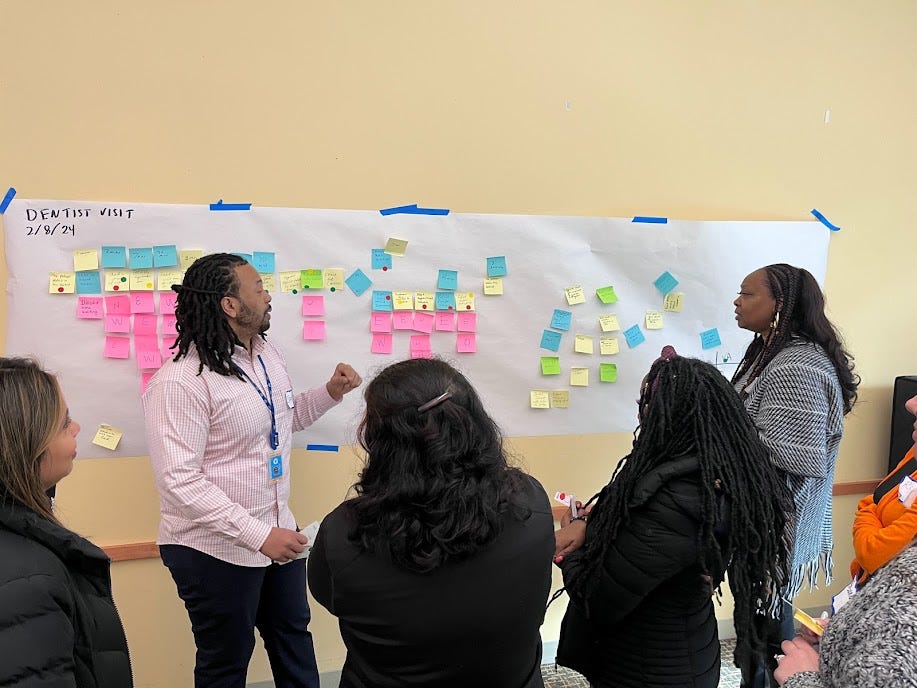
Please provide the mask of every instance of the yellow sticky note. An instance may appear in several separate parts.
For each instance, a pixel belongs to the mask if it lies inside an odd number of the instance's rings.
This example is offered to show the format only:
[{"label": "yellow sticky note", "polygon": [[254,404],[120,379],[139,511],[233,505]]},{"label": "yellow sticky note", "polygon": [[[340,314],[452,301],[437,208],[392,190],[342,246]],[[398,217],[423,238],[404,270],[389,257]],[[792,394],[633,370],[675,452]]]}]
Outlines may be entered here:
[{"label": "yellow sticky note", "polygon": [[130,270],[129,287],[131,291],[152,291],[154,287],[154,278],[152,269]]},{"label": "yellow sticky note", "polygon": [[75,271],[99,270],[99,264],[98,251],[95,249],[80,249],[73,251],[73,262]]},{"label": "yellow sticky note", "polygon": [[71,294],[75,292],[76,277],[74,272],[49,272],[49,293],[53,294],[64,293]]},{"label": "yellow sticky note", "polygon": [[593,336],[576,334],[574,342],[574,351],[580,353],[592,354],[594,350]]},{"label": "yellow sticky note", "polygon": [[683,303],[684,294],[680,292],[670,292],[664,296],[663,305],[665,311],[676,312],[681,312]]},{"label": "yellow sticky note", "polygon": [[181,270],[169,268],[171,269],[159,269],[157,275],[157,291],[170,291],[173,284],[182,284],[184,274]]},{"label": "yellow sticky note", "polygon": [[93,444],[97,445],[110,450],[115,450],[123,435],[123,431],[105,424],[101,424],[98,429],[92,441]]},{"label": "yellow sticky note", "polygon": [[409,241],[405,240],[394,238],[388,238],[384,247],[384,252],[395,256],[404,256],[408,242]]},{"label": "yellow sticky note", "polygon": [[570,386],[589,386],[589,369],[584,367],[572,367],[570,370]]},{"label": "yellow sticky note", "polygon": [[645,318],[645,325],[647,330],[653,330],[662,329],[663,325],[663,315],[661,311],[646,311]]},{"label": "yellow sticky note", "polygon": [[186,270],[199,258],[203,256],[203,251],[198,249],[192,249],[190,250],[181,250],[178,252],[179,260],[179,266],[182,270]]},{"label": "yellow sticky note", "polygon": [[280,283],[280,291],[288,293],[297,293],[301,288],[301,273],[298,269],[294,271],[284,271],[279,273]]},{"label": "yellow sticky note", "polygon": [[435,292],[420,291],[414,292],[414,309],[421,311],[429,311],[431,312],[435,311]]},{"label": "yellow sticky note", "polygon": [[345,276],[343,268],[326,268],[324,271],[325,286],[332,292],[343,290],[345,283]]},{"label": "yellow sticky note", "polygon": [[483,291],[485,295],[503,295],[503,282],[502,278],[485,278],[483,284]]},{"label": "yellow sticky note", "polygon": [[569,390],[554,390],[550,392],[551,402],[551,406],[554,408],[569,408]]},{"label": "yellow sticky note", "polygon": [[456,308],[456,312],[475,311],[475,301],[474,294],[470,292],[455,292]]},{"label": "yellow sticky note", "polygon": [[393,310],[413,310],[414,304],[413,292],[409,291],[393,291],[392,296]]},{"label": "yellow sticky note", "polygon": [[599,316],[599,323],[603,332],[614,331],[620,330],[620,328],[616,315],[612,314]]},{"label": "yellow sticky note", "polygon": [[572,305],[581,304],[586,302],[585,295],[582,286],[578,285],[568,287],[564,291],[568,305]]},{"label": "yellow sticky note", "polygon": [[130,291],[130,283],[129,285],[130,273],[126,270],[109,270],[105,272],[105,291],[126,292]]},{"label": "yellow sticky note", "polygon": [[617,337],[600,337],[600,355],[611,355],[619,353],[619,345]]},{"label": "yellow sticky note", "polygon": [[258,273],[262,281],[262,285],[264,290],[270,292],[276,291],[275,290],[276,285],[275,276],[273,273]]},{"label": "yellow sticky note", "polygon": [[550,408],[550,397],[548,391],[538,390],[530,390],[530,407],[538,409],[546,409]]}]

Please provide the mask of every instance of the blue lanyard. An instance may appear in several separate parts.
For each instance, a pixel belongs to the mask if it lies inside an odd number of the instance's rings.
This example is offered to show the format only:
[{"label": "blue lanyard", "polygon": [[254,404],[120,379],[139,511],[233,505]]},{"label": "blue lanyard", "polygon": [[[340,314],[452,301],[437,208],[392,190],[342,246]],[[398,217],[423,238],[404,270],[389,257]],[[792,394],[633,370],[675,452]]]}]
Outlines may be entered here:
[{"label": "blue lanyard", "polygon": [[277,431],[275,408],[272,395],[272,385],[264,363],[262,358],[259,354],[257,358],[263,370],[265,377],[268,394],[266,397],[260,387],[240,366],[236,365],[238,370],[250,383],[256,390],[264,403],[270,412],[271,418],[271,430],[269,438],[269,442],[272,450],[277,450],[279,446],[279,435]]}]

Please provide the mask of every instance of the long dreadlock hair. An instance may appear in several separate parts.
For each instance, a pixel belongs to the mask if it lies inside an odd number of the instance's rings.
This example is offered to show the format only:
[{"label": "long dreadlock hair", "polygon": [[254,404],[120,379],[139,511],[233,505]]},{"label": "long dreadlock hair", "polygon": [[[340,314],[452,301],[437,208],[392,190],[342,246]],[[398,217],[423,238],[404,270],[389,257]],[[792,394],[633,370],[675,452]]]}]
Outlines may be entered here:
[{"label": "long dreadlock hair", "polygon": [[837,331],[825,314],[825,299],[817,282],[811,273],[804,269],[783,263],[764,266],[765,280],[772,296],[777,303],[777,310],[771,324],[771,331],[766,337],[756,333],[731,380],[735,383],[748,373],[745,386],[751,383],[780,351],[794,338],[798,337],[821,346],[832,362],[841,386],[845,415],[851,411],[856,401],[860,377],[854,373],[853,356],[847,352]]},{"label": "long dreadlock hair", "polygon": [[[745,671],[750,671],[752,657],[765,649],[766,637],[761,619],[778,605],[779,591],[788,580],[788,520],[792,520],[792,501],[789,491],[780,479],[740,399],[726,378],[715,367],[699,360],[675,356],[655,362],[645,379],[638,403],[640,420],[630,454],[620,461],[609,483],[591,501],[596,503],[590,515],[581,571],[568,587],[586,597],[595,584],[597,572],[619,532],[630,522],[630,504],[636,488],[647,474],[672,460],[695,455],[699,462],[702,511],[698,542],[698,565],[712,578],[714,587],[719,589],[724,569],[728,571],[730,587],[735,598],[734,621],[737,638],[734,662]],[[718,540],[715,531],[719,524],[728,524],[728,532]]]},{"label": "long dreadlock hair", "polygon": [[224,296],[238,296],[239,283],[234,269],[248,263],[245,259],[234,254],[216,253],[198,258],[186,271],[182,284],[171,286],[178,294],[175,314],[178,337],[171,348],[178,348],[173,360],[178,360],[188,353],[190,346],[194,344],[201,362],[198,373],[202,372],[205,365],[212,371],[221,375],[243,378],[238,368],[230,361],[235,347],[240,343],[223,312],[220,302]]}]

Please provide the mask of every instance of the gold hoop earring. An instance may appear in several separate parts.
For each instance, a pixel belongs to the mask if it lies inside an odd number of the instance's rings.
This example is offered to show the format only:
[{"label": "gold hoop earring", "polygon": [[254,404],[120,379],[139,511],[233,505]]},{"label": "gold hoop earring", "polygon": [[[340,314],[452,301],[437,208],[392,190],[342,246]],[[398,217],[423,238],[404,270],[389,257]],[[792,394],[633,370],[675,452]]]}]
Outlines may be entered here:
[{"label": "gold hoop earring", "polygon": [[776,311],[773,317],[769,328],[773,331],[777,330],[779,326],[780,316],[780,312]]}]

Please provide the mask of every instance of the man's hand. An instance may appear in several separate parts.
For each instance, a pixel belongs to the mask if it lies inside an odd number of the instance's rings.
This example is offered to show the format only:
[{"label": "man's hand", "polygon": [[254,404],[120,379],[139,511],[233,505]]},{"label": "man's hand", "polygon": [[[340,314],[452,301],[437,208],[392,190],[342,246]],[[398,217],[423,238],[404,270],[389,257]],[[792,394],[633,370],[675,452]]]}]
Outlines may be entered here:
[{"label": "man's hand", "polygon": [[340,401],[346,393],[360,386],[362,380],[360,376],[350,365],[343,363],[338,363],[332,376],[326,385],[326,389],[329,395],[336,401]]},{"label": "man's hand", "polygon": [[304,551],[309,539],[302,533],[289,529],[277,527],[272,527],[268,536],[259,551],[273,561],[280,563],[285,563],[293,560]]},{"label": "man's hand", "polygon": [[778,656],[778,666],[774,673],[774,677],[781,687],[794,674],[802,672],[819,672],[819,653],[805,640],[797,635],[793,640],[783,641],[781,646],[784,656]]}]

